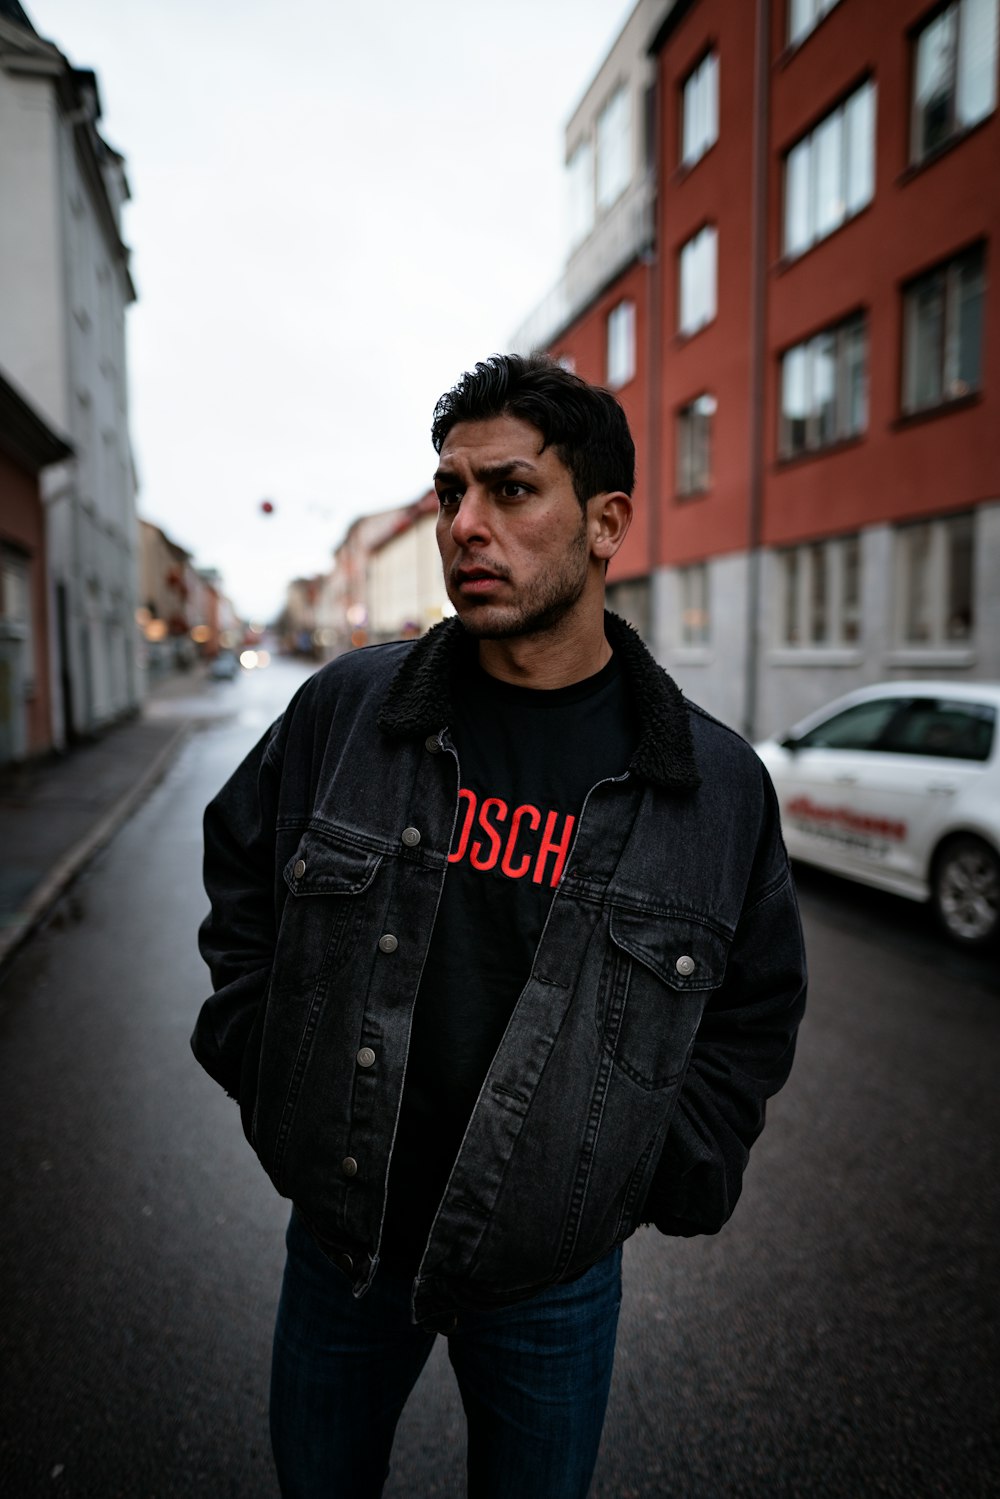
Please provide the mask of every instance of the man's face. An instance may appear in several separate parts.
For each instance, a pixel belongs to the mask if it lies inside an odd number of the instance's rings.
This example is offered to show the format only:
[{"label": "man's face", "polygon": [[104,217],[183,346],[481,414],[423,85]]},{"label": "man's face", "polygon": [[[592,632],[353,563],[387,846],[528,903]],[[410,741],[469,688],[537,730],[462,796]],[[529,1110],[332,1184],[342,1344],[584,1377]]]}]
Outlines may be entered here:
[{"label": "man's face", "polygon": [[506,415],[487,420],[457,423],[446,436],[434,481],[440,507],[437,524],[437,537],[448,595],[468,632],[482,639],[509,639],[544,632],[577,607],[590,579],[603,579],[603,566],[591,558],[586,517],[575,494],[569,471],[533,425],[514,416]]}]

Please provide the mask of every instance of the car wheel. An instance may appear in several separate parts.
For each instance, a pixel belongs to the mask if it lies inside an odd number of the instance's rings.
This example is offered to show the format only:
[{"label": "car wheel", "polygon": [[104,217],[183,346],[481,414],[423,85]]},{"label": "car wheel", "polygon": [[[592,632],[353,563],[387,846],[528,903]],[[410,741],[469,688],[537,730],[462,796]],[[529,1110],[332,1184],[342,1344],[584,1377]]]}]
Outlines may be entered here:
[{"label": "car wheel", "polygon": [[954,940],[970,947],[986,946],[1000,934],[1000,857],[986,842],[972,835],[959,835],[945,844],[935,859],[932,880],[932,900],[938,918],[947,934]]}]

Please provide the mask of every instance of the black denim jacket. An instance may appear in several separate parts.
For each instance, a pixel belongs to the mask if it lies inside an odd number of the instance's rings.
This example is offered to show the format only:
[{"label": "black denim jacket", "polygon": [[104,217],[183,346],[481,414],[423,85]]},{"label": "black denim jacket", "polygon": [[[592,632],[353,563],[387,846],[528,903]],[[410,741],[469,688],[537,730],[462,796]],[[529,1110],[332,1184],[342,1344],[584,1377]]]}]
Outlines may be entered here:
[{"label": "black denim jacket", "polygon": [[[687,702],[626,623],[608,614],[606,635],[622,662],[639,716],[639,740],[627,774],[592,787],[526,983],[482,1088],[431,1231],[414,1289],[414,1317],[432,1327],[463,1307],[509,1303],[583,1271],[646,1221],[668,1234],[715,1233],[735,1207],[750,1146],[764,1125],[765,1102],[787,1079],[806,990],[801,931],[773,793],[762,764],[742,738]],[[199,936],[216,991],[202,1008],[191,1043],[199,1061],[240,1103],[245,1132],[279,1192],[291,1199],[321,1245],[362,1294],[376,1270],[388,1170],[401,1099],[412,1011],[444,879],[458,806],[459,764],[448,730],[453,667],[469,639],[454,619],[415,642],[372,647],[343,656],[314,674],[205,811],[205,881],[212,907]]]}]

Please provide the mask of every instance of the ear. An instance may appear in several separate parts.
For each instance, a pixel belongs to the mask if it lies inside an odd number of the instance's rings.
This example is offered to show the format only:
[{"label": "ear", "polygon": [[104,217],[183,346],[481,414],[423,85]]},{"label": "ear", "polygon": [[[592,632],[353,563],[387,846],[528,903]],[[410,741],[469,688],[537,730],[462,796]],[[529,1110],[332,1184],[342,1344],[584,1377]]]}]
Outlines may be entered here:
[{"label": "ear", "polygon": [[609,492],[592,497],[588,504],[588,522],[591,555],[606,564],[616,554],[625,538],[632,520],[633,506],[630,497],[623,492]]}]

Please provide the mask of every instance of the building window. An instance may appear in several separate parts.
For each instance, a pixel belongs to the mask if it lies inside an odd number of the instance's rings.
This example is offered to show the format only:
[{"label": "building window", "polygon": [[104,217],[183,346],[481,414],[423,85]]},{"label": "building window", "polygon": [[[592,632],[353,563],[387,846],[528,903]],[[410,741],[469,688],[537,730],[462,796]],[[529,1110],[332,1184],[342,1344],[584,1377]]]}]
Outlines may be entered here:
[{"label": "building window", "polygon": [[707,646],[710,642],[710,623],[708,569],[706,562],[679,568],[680,630],[680,641],[683,646]]},{"label": "building window", "polygon": [[834,8],[838,0],[789,0],[788,13],[788,43],[793,46],[799,44],[819,23],[828,12]]},{"label": "building window", "polygon": [[635,304],[629,300],[623,300],[612,309],[607,320],[606,379],[610,389],[617,389],[630,381],[635,375]]},{"label": "building window", "polygon": [[30,564],[28,558],[13,548],[1,547],[0,552],[0,617],[10,634],[22,641],[21,660],[22,682],[24,697],[32,697],[35,691],[35,649],[32,610]]},{"label": "building window", "polygon": [[985,287],[983,247],[978,246],[909,284],[904,293],[903,409],[908,415],[975,392],[980,388]]},{"label": "building window", "polygon": [[716,407],[715,396],[703,394],[679,410],[677,417],[677,493],[684,496],[707,492],[710,484],[711,426]]},{"label": "building window", "polygon": [[861,624],[860,597],[860,545],[857,533],[784,550],[778,554],[780,574],[780,606],[777,643],[787,647],[850,647],[859,643]]},{"label": "building window", "polygon": [[968,644],[972,639],[974,620],[974,525],[971,513],[953,517],[902,526],[896,531],[896,639],[901,646],[936,648]]},{"label": "building window", "polygon": [[781,424],[779,450],[783,459],[818,450],[861,433],[867,425],[867,332],[865,316],[860,313],[785,352],[781,362]]},{"label": "building window", "polygon": [[577,145],[568,162],[569,218],[569,237],[571,247],[579,244],[591,231],[594,221],[594,193],[593,150],[590,140],[584,140]]},{"label": "building window", "polygon": [[597,157],[596,180],[597,206],[602,210],[610,207],[627,187],[631,176],[631,120],[629,94],[624,86],[617,89],[600,112],[597,122]]},{"label": "building window", "polygon": [[680,253],[680,304],[679,331],[689,336],[715,319],[717,300],[717,229],[713,226],[706,226],[683,246]]},{"label": "building window", "polygon": [[937,13],[915,38],[911,159],[918,163],[992,112],[996,106],[996,82],[998,47],[998,0],[958,0]]},{"label": "building window", "polygon": [[689,167],[694,165],[718,139],[719,127],[718,77],[719,63],[717,54],[709,53],[688,77],[683,87],[682,128],[682,164]]},{"label": "building window", "polygon": [[788,256],[800,255],[863,209],[873,197],[876,94],[874,82],[867,82],[825,118],[786,155],[785,170],[784,252]]}]

